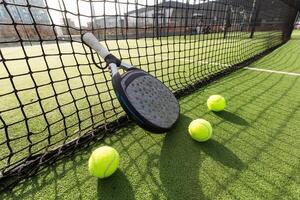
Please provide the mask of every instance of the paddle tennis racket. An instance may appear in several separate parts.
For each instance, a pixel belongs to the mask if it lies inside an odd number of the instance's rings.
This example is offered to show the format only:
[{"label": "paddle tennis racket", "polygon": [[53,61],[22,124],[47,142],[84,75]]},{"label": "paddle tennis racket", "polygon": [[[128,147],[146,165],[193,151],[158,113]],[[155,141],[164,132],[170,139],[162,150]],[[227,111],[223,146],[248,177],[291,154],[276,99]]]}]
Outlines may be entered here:
[{"label": "paddle tennis racket", "polygon": [[[136,68],[129,64],[123,62],[110,53],[106,48],[101,45],[95,36],[91,33],[85,33],[82,37],[83,42],[92,49],[96,51],[105,61],[111,70],[112,84],[117,97],[122,107],[128,115],[131,118],[141,127],[144,129],[154,133],[163,133],[167,131],[175,124],[179,117],[180,111],[180,107],[178,101],[171,91],[160,81],[155,77],[140,69]],[[119,68],[126,70],[122,75],[118,71]]]}]

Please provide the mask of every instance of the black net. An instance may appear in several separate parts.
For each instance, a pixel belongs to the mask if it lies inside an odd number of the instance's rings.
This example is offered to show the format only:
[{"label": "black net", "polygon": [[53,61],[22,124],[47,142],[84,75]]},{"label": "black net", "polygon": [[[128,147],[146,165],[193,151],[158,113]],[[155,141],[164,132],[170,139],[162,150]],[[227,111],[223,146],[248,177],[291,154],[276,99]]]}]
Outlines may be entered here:
[{"label": "black net", "polygon": [[81,35],[87,31],[91,32],[114,54],[121,59],[147,71],[165,83],[178,97],[236,69],[243,66],[269,51],[289,40],[298,8],[297,1],[265,0],[193,0],[179,1],[151,0],[0,0],[0,174],[0,184],[2,189],[25,177],[37,172],[44,163],[52,162],[99,138],[125,124],[129,121],[116,98],[110,80],[110,75],[103,60],[96,55],[92,58],[90,49],[81,43]]}]

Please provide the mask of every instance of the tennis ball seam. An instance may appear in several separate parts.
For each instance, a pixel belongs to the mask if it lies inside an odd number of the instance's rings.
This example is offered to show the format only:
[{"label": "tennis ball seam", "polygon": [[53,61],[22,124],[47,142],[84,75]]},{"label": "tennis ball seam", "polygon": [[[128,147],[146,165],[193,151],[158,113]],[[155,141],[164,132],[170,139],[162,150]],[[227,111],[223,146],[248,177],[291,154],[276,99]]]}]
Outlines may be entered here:
[{"label": "tennis ball seam", "polygon": [[212,128],[207,125],[208,124],[203,123],[204,127],[205,126],[209,133],[209,137],[210,137],[212,132]]},{"label": "tennis ball seam", "polygon": [[213,102],[208,102],[209,106],[212,106],[212,104],[217,104],[222,103],[222,99],[219,99]]},{"label": "tennis ball seam", "polygon": [[218,98],[214,103],[223,103],[220,101],[224,100],[222,98]]},{"label": "tennis ball seam", "polygon": [[212,102],[208,102],[208,104],[215,103],[222,103],[224,98],[225,97],[221,97],[219,98],[218,98]]},{"label": "tennis ball seam", "polygon": [[207,105],[209,110],[217,112],[224,110],[226,106],[226,101],[224,97],[220,96],[217,95],[215,98],[211,98],[212,96],[207,100]]},{"label": "tennis ball seam", "polygon": [[[211,138],[213,130],[211,124],[207,121],[203,119],[198,119],[200,120],[199,122],[204,130],[203,131],[207,132],[204,134],[207,134],[207,137],[203,137],[203,138],[199,140],[193,137],[193,132],[191,130],[191,125],[190,123],[189,129],[189,133],[192,137],[194,139],[197,141],[202,142],[206,141]],[[195,121],[196,121],[195,119],[192,123]],[[196,135],[198,134],[196,133],[195,133]]]},{"label": "tennis ball seam", "polygon": [[114,152],[114,156],[112,160],[110,161],[109,166],[108,164],[103,174],[103,177],[106,177],[106,173],[111,166],[114,161],[115,161],[116,157],[116,152]]}]

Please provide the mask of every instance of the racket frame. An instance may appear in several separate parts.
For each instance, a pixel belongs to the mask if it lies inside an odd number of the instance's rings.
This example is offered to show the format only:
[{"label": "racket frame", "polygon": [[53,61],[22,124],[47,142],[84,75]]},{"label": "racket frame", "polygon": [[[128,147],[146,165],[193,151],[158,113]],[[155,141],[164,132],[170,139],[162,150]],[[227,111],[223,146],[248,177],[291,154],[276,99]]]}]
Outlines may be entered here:
[{"label": "racket frame", "polygon": [[[92,33],[85,33],[82,37],[82,41],[88,46],[96,51],[105,61],[109,67],[111,74],[112,80],[112,84],[117,97],[122,107],[128,115],[131,118],[141,127],[146,130],[155,133],[163,133],[169,130],[172,127],[166,128],[160,127],[154,124],[141,115],[135,108],[129,100],[121,84],[122,78],[126,76],[132,70],[138,70],[144,72],[143,70],[134,67],[130,64],[123,62],[110,53],[105,47],[103,47]],[[119,68],[123,69],[126,72],[121,76],[119,72]],[[173,125],[178,121],[179,117],[179,112],[176,120]]]}]

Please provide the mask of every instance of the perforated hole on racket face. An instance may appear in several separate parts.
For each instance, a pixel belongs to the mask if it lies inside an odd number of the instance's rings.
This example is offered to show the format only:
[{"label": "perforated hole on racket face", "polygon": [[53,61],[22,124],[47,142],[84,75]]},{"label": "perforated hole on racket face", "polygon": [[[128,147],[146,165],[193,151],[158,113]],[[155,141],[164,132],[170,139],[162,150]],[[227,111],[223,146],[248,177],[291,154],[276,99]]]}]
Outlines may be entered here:
[{"label": "perforated hole on racket face", "polygon": [[[151,75],[145,73],[145,74],[136,78],[132,79],[132,76],[135,76],[134,72],[125,77],[122,81],[122,86],[124,90],[129,101],[139,114],[154,125],[161,128],[167,129],[171,127],[177,121],[179,114],[180,110],[178,102],[176,98],[168,88],[162,83]],[[140,73],[139,71],[135,73]]]}]

